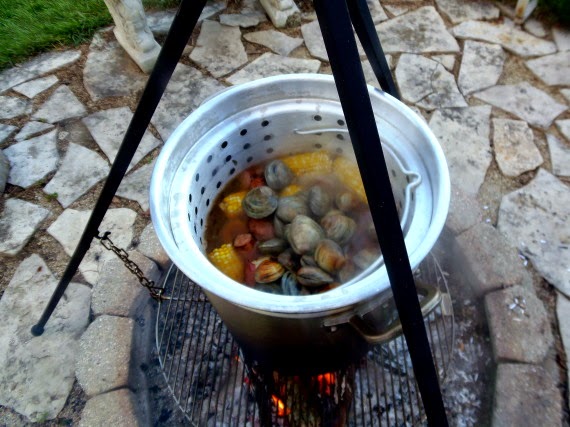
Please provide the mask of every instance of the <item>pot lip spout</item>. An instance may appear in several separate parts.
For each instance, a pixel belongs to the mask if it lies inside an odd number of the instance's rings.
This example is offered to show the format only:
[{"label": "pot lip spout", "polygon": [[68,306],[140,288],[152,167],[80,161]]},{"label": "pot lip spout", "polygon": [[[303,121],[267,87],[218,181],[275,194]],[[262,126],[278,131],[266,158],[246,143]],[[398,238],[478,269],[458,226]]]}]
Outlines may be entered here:
[{"label": "pot lip spout", "polygon": [[[301,296],[288,296],[265,293],[248,287],[229,278],[211,264],[191,233],[179,235],[177,226],[173,226],[171,216],[188,220],[190,215],[181,208],[187,202],[188,194],[171,188],[179,170],[190,176],[195,176],[204,153],[199,154],[201,140],[193,145],[191,136],[198,132],[206,132],[208,124],[214,121],[218,123],[237,113],[231,109],[254,109],[271,94],[274,98],[295,99],[304,97],[339,103],[333,76],[316,74],[294,74],[269,77],[232,87],[208,99],[182,122],[166,141],[156,161],[150,184],[149,202],[152,221],[158,239],[173,263],[188,277],[206,291],[234,304],[253,311],[294,316],[315,316],[320,313],[335,312],[370,301],[389,291],[390,283],[385,266],[381,265],[373,271],[358,280],[320,294]],[[415,139],[422,139],[410,150],[416,153],[422,151],[426,153],[425,168],[432,176],[426,178],[434,201],[429,212],[415,212],[426,216],[428,224],[417,242],[409,246],[406,238],[410,265],[413,269],[417,268],[432,248],[443,229],[450,203],[450,186],[449,173],[442,148],[426,123],[407,106],[384,92],[369,86],[369,94],[374,108],[388,109],[394,116],[393,128],[410,129]],[[182,238],[189,242],[183,247],[177,243]]]}]

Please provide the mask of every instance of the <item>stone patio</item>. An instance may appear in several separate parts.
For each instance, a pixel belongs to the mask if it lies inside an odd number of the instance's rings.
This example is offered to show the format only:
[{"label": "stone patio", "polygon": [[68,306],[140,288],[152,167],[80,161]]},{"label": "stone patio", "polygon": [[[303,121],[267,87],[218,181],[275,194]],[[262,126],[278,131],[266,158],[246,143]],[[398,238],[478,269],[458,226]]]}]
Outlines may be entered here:
[{"label": "stone patio", "polygon": [[[568,384],[566,364],[570,343],[570,30],[548,27],[532,18],[519,27],[492,3],[459,0],[371,1],[375,24],[404,101],[426,120],[444,149],[452,180],[452,200],[446,230],[469,287],[485,310],[496,378],[486,392],[492,403],[491,425],[567,425],[569,406],[561,384]],[[110,252],[94,242],[42,337],[33,337],[29,330],[39,317],[79,239],[148,78],[118,45],[111,28],[97,32],[90,44],[46,53],[0,73],[0,148],[11,165],[0,207],[0,256],[3,272],[0,283],[0,404],[10,426],[50,420],[65,422],[71,401],[86,399],[79,426],[149,424],[142,367],[149,356],[149,346],[142,345],[153,327],[150,298]],[[283,73],[331,73],[314,14],[305,12],[298,27],[276,29],[254,0],[246,1],[242,10],[227,12],[223,0],[210,1],[170,83],[101,228],[151,276],[157,278],[170,264],[150,224],[147,189],[153,164],[162,144],[182,120],[205,99],[228,86]],[[459,425],[479,425],[480,409],[468,409],[468,402],[481,396],[456,396],[446,399],[450,416]],[[149,27],[161,42],[175,12],[163,11],[149,15]],[[459,339],[455,351],[460,359],[473,347]],[[377,86],[368,68],[367,81]],[[454,299],[454,307],[468,303]]]}]

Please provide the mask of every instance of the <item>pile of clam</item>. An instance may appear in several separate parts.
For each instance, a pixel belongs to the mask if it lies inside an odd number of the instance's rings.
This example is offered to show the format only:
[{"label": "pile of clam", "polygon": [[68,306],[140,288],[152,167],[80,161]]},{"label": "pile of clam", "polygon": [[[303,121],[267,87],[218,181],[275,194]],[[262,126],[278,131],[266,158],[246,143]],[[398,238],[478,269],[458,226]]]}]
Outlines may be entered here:
[{"label": "pile of clam", "polygon": [[367,203],[346,185],[333,171],[296,176],[282,160],[278,159],[247,170],[238,180],[247,181],[250,187],[242,202],[244,230],[234,227],[237,232],[232,241],[233,246],[244,262],[244,284],[265,292],[289,295],[303,295],[326,291],[347,282],[376,261],[381,254]]}]

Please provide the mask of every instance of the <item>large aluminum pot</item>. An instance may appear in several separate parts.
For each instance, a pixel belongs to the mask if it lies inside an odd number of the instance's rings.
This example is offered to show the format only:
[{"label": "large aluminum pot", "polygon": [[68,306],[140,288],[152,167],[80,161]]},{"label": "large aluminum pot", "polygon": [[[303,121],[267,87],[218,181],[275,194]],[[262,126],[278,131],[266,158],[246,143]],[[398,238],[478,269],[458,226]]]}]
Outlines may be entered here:
[{"label": "large aluminum pot", "polygon": [[[354,157],[333,76],[306,74],[269,77],[230,88],[206,101],[177,128],[165,144],[157,160],[151,181],[150,202],[152,219],[158,238],[172,260],[184,274],[201,286],[250,361],[255,361],[264,366],[293,372],[331,370],[364,354],[369,344],[393,335],[384,331],[394,319],[389,279],[381,259],[372,267],[347,284],[322,294],[306,296],[285,296],[263,293],[233,281],[214,267],[206,258],[204,237],[207,216],[220,189],[234,176],[251,165],[273,157],[315,149],[324,149]],[[424,121],[405,105],[383,92],[369,86],[369,92],[381,138],[396,200],[402,210],[401,223],[412,268],[416,268],[433,247],[443,227],[449,207],[450,189],[448,169],[441,147]],[[430,295],[425,311],[438,299]]]}]

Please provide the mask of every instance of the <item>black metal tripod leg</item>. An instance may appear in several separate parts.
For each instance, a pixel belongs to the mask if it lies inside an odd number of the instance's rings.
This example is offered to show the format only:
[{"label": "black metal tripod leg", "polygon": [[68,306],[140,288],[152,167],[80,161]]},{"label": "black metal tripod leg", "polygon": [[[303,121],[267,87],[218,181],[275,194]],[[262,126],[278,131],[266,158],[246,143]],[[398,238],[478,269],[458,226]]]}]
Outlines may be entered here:
[{"label": "black metal tripod leg", "polygon": [[115,194],[161,98],[203,9],[207,0],[182,0],[160,53],[155,66],[149,78],[125,135],[114,162],[81,238],[65,270],[63,275],[37,324],[33,326],[31,330],[33,335],[37,336],[43,333],[45,325],[55,309],[91,244]]},{"label": "black metal tripod leg", "polygon": [[430,426],[444,427],[448,425],[436,371],[424,323],[394,199],[373,112],[357,50],[346,2],[351,0],[313,0],[346,121],[363,181],[378,238],[383,254],[395,301],[410,354],[414,372]]},{"label": "black metal tripod leg", "polygon": [[400,95],[392,76],[370,13],[366,0],[349,0],[347,3],[352,23],[381,88],[386,92],[400,101]]}]

